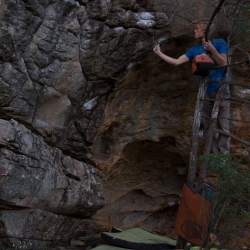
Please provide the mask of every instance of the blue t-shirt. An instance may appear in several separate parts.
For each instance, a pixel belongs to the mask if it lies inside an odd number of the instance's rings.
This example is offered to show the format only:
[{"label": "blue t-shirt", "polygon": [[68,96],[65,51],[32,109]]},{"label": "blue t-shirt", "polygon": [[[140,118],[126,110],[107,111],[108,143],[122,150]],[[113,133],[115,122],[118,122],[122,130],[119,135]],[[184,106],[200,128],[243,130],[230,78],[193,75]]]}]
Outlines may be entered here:
[{"label": "blue t-shirt", "polygon": [[[192,63],[193,60],[197,55],[206,53],[206,52],[202,44],[201,45],[197,45],[190,48],[185,54]],[[227,45],[225,41],[226,40],[219,38],[221,39],[215,39],[213,43],[214,48],[215,47],[219,54],[227,54]],[[215,79],[222,80],[225,72],[225,68],[219,68],[215,70],[211,70],[210,75],[207,77],[210,79]],[[212,82],[208,84],[207,88],[206,93],[211,93],[216,92],[220,85],[218,82]],[[212,58],[214,62],[216,61]],[[215,62],[215,66],[217,65]]]}]

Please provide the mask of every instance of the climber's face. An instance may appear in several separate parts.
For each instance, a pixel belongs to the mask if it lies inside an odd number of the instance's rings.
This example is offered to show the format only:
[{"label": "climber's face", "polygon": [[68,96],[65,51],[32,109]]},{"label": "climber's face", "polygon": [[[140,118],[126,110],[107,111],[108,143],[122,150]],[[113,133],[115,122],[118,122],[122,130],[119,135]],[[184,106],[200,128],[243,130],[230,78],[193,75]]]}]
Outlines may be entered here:
[{"label": "climber's face", "polygon": [[196,39],[200,39],[204,38],[205,34],[203,29],[201,28],[200,24],[196,24],[194,31],[194,35]]}]

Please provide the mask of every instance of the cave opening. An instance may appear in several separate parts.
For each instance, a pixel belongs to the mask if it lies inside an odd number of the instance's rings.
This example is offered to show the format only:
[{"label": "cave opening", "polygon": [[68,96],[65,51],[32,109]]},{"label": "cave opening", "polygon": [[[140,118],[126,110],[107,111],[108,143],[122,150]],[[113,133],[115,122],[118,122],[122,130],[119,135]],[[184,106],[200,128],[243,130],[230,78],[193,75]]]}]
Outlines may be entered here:
[{"label": "cave opening", "polygon": [[102,179],[102,184],[104,195],[107,201],[106,206],[96,214],[96,218],[106,226],[107,230],[112,227],[116,227],[124,229],[139,227],[148,231],[172,237],[175,237],[174,225],[180,199],[182,188],[186,180],[186,165],[176,145],[175,138],[170,136],[162,138],[158,141],[152,141],[148,140],[131,142],[125,146],[119,160],[105,173]]}]

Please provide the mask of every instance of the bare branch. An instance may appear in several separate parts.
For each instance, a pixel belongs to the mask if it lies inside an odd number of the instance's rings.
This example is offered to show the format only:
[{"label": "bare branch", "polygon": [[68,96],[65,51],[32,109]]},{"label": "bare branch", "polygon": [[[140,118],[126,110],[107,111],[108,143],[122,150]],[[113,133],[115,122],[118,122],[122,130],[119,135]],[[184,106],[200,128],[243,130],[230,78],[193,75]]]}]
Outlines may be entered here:
[{"label": "bare branch", "polygon": [[223,4],[225,1],[226,0],[220,0],[219,4],[218,4],[213,13],[210,19],[207,27],[205,33],[205,40],[208,41],[208,32],[213,21],[215,17],[221,8]]},{"label": "bare branch", "polygon": [[232,102],[240,103],[246,105],[250,105],[250,101],[240,98],[226,97],[224,97],[226,98],[222,97],[217,99],[212,99],[204,98],[204,100],[214,101],[221,100],[225,100],[234,101]]},{"label": "bare branch", "polygon": [[242,61],[233,63],[223,66],[216,66],[211,69],[213,69],[224,68],[232,66],[241,64],[245,63],[249,63],[250,61],[249,59]]},{"label": "bare branch", "polygon": [[243,140],[235,136],[230,134],[231,133],[227,133],[222,130],[216,129],[215,132],[216,133],[224,134],[225,135],[243,144],[247,146],[250,146],[250,142]]},{"label": "bare branch", "polygon": [[240,86],[250,88],[250,84],[239,82],[232,81],[222,80],[213,79],[209,79],[209,83],[213,82],[217,82],[222,84],[226,84]]},{"label": "bare branch", "polygon": [[218,119],[226,119],[232,121],[244,123],[250,123],[250,120],[245,120],[247,121],[242,120],[229,118],[225,117],[218,117]]},{"label": "bare branch", "polygon": [[239,98],[233,98],[231,97],[226,99],[228,100],[239,103],[246,105],[250,105],[250,101]]},{"label": "bare branch", "polygon": [[176,11],[172,11],[173,14],[191,23],[193,22],[185,18],[178,14],[177,13]]},{"label": "bare branch", "polygon": [[208,4],[212,5],[214,7],[216,6],[212,3],[210,2],[212,1],[205,0],[201,0],[207,3]]}]

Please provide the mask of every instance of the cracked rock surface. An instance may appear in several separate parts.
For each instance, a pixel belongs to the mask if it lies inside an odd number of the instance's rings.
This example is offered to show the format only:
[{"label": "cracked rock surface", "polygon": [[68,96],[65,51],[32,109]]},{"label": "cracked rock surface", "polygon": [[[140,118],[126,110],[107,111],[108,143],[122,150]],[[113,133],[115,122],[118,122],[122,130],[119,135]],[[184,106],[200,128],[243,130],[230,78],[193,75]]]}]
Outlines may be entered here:
[{"label": "cracked rock surface", "polygon": [[[100,190],[100,182],[97,171],[93,166],[79,161],[65,155],[57,148],[50,147],[46,144],[41,136],[36,135],[24,126],[13,120],[10,121],[0,120],[1,133],[0,134],[0,148],[1,156],[0,160],[1,170],[0,182],[1,200],[0,204],[1,212],[1,231],[1,237],[4,238],[5,243],[9,243],[12,239],[16,239],[54,240],[65,240],[65,237],[74,237],[77,231],[79,235],[84,234],[88,231],[94,230],[94,222],[88,219],[99,209],[105,204],[105,200]],[[20,240],[16,240],[14,244],[22,244]]]}]

